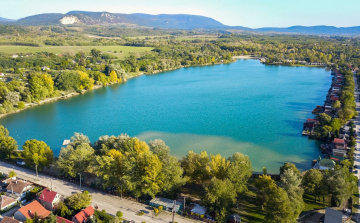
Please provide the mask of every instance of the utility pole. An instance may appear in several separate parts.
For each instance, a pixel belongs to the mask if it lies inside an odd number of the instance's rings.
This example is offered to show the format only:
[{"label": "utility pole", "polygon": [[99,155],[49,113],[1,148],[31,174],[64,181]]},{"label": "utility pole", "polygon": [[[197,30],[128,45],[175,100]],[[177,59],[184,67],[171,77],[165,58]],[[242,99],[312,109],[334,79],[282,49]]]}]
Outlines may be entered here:
[{"label": "utility pole", "polygon": [[173,211],[172,222],[173,223],[174,223],[175,209],[176,204],[176,200],[174,200],[173,208],[172,213]]},{"label": "utility pole", "polygon": [[185,207],[186,203],[185,196],[184,197],[184,201],[183,205],[184,203],[183,214],[185,214]]},{"label": "utility pole", "polygon": [[80,190],[81,188],[81,173],[78,173],[80,177]]}]

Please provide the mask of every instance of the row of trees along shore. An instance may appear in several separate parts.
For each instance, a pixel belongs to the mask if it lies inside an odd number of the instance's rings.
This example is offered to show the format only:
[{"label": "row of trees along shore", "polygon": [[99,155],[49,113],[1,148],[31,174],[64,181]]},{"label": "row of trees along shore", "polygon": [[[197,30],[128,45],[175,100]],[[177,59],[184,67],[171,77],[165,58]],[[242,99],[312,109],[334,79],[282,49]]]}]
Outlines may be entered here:
[{"label": "row of trees along shore", "polygon": [[[104,188],[115,186],[118,191],[138,199],[147,200],[159,195],[174,199],[182,190],[184,186],[201,185],[202,192],[197,192],[201,199],[201,204],[207,207],[209,213],[213,213],[218,222],[224,222],[234,206],[238,203],[241,196],[248,191],[249,179],[252,175],[252,167],[249,157],[237,152],[228,158],[218,155],[208,155],[205,151],[198,153],[191,151],[180,161],[176,158],[170,155],[170,149],[160,138],[147,143],[124,134],[117,136],[101,136],[96,142],[91,143],[86,135],[75,133],[67,147],[62,148],[58,158],[54,158],[53,152],[45,142],[33,139],[26,141],[22,147],[23,151],[17,153],[18,146],[16,141],[10,136],[6,128],[0,125],[0,155],[10,161],[12,157],[20,157],[24,158],[26,166],[41,171],[47,168],[51,168],[61,176],[70,177],[78,177],[79,172],[85,183],[90,180],[83,176],[95,176],[97,184]],[[294,164],[286,163],[280,168],[280,176],[275,182],[264,167],[263,174],[252,183],[257,189],[257,201],[265,213],[267,222],[295,222],[304,207],[303,194],[305,192],[314,196],[315,201],[321,198],[331,197],[332,206],[339,206],[351,200],[351,196],[357,188],[357,178],[349,171],[350,161],[344,161],[341,166],[336,166],[335,171],[322,171],[314,169],[301,173]],[[59,214],[65,218],[71,212],[64,210]]]}]

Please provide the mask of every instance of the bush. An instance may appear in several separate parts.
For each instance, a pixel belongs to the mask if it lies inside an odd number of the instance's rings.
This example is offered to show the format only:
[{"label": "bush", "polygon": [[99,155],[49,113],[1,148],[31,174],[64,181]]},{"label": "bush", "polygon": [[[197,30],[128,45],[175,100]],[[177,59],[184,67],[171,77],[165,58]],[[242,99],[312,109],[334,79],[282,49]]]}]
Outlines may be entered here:
[{"label": "bush", "polygon": [[5,108],[4,107],[0,107],[0,114],[6,114],[7,113]]},{"label": "bush", "polygon": [[123,217],[123,213],[121,211],[117,211],[116,214],[116,215],[119,219]]},{"label": "bush", "polygon": [[25,103],[21,101],[20,101],[17,106],[19,110],[20,109],[24,109],[25,107]]},{"label": "bush", "polygon": [[163,210],[163,206],[159,206],[158,208],[160,212],[161,211]]},{"label": "bush", "polygon": [[159,211],[159,209],[158,208],[154,208],[154,212],[156,216],[158,215]]}]

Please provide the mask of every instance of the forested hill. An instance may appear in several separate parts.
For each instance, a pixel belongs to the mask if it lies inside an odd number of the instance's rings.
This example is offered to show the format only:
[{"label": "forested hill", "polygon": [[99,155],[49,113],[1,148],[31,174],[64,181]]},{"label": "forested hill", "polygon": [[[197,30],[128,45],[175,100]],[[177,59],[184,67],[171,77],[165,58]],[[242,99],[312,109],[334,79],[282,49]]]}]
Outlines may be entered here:
[{"label": "forested hill", "polygon": [[17,20],[13,20],[0,17],[0,22],[14,22]]},{"label": "forested hill", "polygon": [[168,29],[195,29],[199,28],[212,29],[226,28],[227,26],[211,18],[201,16],[180,14],[176,15],[160,14],[162,15],[136,14],[125,14],[102,12],[71,11],[66,14],[41,14],[23,18],[17,21],[17,24],[22,25],[32,25],[34,26],[39,25],[72,24],[95,25],[117,24],[120,25],[133,25],[150,27]]},{"label": "forested hill", "polygon": [[[258,32],[291,33],[317,35],[360,35],[360,26],[354,27],[342,27],[338,28],[333,26],[313,26],[309,27],[303,26],[295,26],[284,28],[278,28],[274,27],[254,29],[240,26],[227,26],[211,18],[203,16],[180,14],[166,14],[154,15],[137,13],[133,14],[126,14],[103,12],[70,11],[67,14],[53,13],[34,15],[20,19],[14,23],[18,25],[38,26],[41,25],[110,25],[128,26],[132,27],[137,26],[158,28],[165,29],[206,29],[239,30]],[[9,23],[9,20],[0,18],[0,23]]]}]

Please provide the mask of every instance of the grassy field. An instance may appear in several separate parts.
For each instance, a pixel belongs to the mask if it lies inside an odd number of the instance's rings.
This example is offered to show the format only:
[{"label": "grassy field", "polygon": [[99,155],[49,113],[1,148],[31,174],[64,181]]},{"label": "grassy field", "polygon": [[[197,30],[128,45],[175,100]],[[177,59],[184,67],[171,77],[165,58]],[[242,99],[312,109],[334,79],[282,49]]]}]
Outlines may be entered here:
[{"label": "grassy field", "polygon": [[197,35],[193,36],[186,36],[175,38],[178,40],[193,40],[197,39],[205,41],[205,40],[212,41],[210,40],[215,40],[219,39],[215,36],[200,35]]},{"label": "grassy field", "polygon": [[[68,53],[73,55],[80,51],[86,52],[90,52],[91,49],[95,48],[104,52],[112,53],[121,59],[128,55],[130,53],[140,53],[149,52],[154,48],[148,47],[143,47],[121,46],[46,46],[40,47],[20,46],[16,46],[0,45],[0,52],[11,54],[28,53],[45,52],[57,54]],[[117,54],[112,52],[117,51]]]}]

